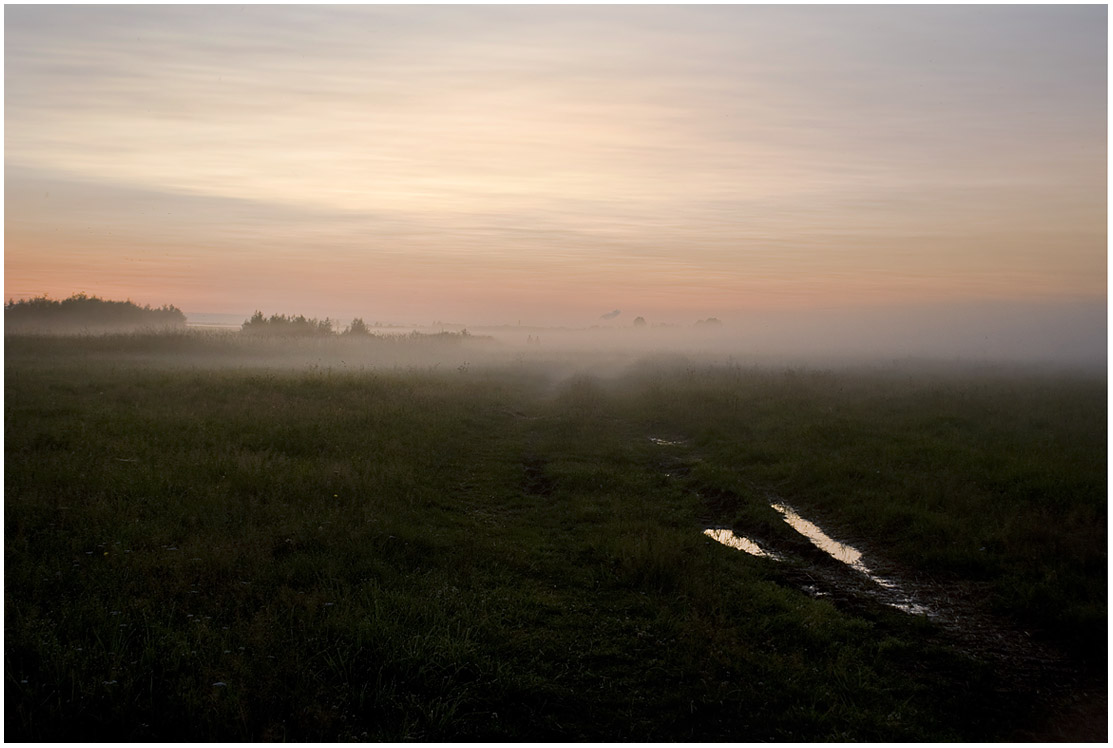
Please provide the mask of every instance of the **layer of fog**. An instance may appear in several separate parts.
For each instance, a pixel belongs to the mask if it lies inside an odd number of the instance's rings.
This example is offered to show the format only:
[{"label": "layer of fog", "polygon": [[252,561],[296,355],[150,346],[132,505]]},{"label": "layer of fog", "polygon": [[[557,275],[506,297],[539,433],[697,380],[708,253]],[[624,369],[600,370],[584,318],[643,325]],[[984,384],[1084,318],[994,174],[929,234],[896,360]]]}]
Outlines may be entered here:
[{"label": "layer of fog", "polygon": [[118,341],[107,346],[87,341],[83,344],[92,354],[121,355],[154,363],[161,360],[173,365],[304,368],[346,371],[385,368],[427,367],[463,371],[479,367],[514,365],[549,371],[554,376],[584,373],[602,376],[615,375],[646,359],[671,360],[677,365],[808,366],[828,368],[895,365],[964,367],[988,364],[1023,365],[1104,373],[1107,361],[1107,320],[1104,302],[1065,304],[974,304],[857,311],[762,312],[745,317],[723,317],[721,324],[660,324],[646,314],[645,324],[633,325],[634,314],[604,321],[593,315],[591,325],[579,328],[540,328],[515,325],[467,328],[451,325],[371,327],[371,335],[342,335],[306,338],[252,337],[233,327],[214,326],[215,314],[203,319],[191,318],[188,331]]},{"label": "layer of fog", "polygon": [[748,317],[723,320],[722,324],[655,325],[650,318],[645,326],[599,325],[583,329],[517,329],[510,327],[475,330],[512,345],[554,351],[604,353],[673,353],[757,363],[834,366],[922,359],[945,362],[1043,364],[1073,368],[1104,369],[1107,361],[1107,312],[1104,302],[1044,304],[995,303],[892,307],[875,309],[755,313]]}]

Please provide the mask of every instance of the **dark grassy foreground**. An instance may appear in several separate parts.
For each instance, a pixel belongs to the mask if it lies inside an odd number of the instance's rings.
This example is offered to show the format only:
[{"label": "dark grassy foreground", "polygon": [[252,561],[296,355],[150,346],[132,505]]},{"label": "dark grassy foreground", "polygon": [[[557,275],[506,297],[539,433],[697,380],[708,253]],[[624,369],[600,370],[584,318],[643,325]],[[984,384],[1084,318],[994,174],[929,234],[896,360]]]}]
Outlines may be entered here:
[{"label": "dark grassy foreground", "polygon": [[[1104,737],[1105,708],[1076,702],[1106,688],[1106,385],[1104,376],[893,370],[843,373],[672,364],[636,365],[617,378],[552,378],[546,364],[359,371],[166,366],[115,341],[8,340],[5,385],[5,737],[9,740],[846,740],[865,741]],[[769,491],[905,568],[978,597],[992,613],[1060,650],[1074,681],[1038,693],[990,655],[952,642],[932,622],[879,606],[842,606],[806,595],[790,582],[785,566],[725,548],[700,535],[702,521],[791,534],[768,506]],[[649,435],[687,441],[667,449],[648,441]]]}]

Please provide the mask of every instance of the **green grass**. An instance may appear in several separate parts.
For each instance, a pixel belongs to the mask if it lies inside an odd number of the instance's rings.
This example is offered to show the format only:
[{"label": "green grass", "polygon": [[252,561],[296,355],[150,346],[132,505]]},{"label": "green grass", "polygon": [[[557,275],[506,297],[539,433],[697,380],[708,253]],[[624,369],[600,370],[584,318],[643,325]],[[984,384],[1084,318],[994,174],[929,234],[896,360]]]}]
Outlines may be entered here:
[{"label": "green grass", "polygon": [[763,371],[721,368],[686,373],[632,395],[628,413],[657,413],[645,422],[689,433],[708,460],[701,479],[740,491],[775,488],[779,495],[838,525],[845,536],[866,538],[883,547],[887,555],[931,575],[990,582],[997,611],[1040,626],[1063,643],[1089,652],[1104,636],[1106,620],[1106,388],[1103,379],[992,370],[936,373]]},{"label": "green grass", "polygon": [[[769,490],[894,559],[939,578],[983,585],[998,613],[1049,638],[1105,655],[1105,382],[1096,378],[998,372],[828,372],[686,365],[633,367],[619,378],[551,377],[545,365],[354,369],[351,341],[300,352],[294,369],[264,368],[279,352],[245,341],[234,362],[217,365],[239,342],[190,336],[9,340],[5,365],[5,732],[9,740],[1003,740],[1049,716],[1007,691],[991,663],[950,646],[925,621],[891,611],[852,612],[786,585],[775,564],[726,549],[699,534],[708,491],[733,496],[725,521],[790,533],[761,500]],[[685,438],[677,453],[695,467],[682,479],[665,476],[665,450],[646,439],[652,434]]]}]

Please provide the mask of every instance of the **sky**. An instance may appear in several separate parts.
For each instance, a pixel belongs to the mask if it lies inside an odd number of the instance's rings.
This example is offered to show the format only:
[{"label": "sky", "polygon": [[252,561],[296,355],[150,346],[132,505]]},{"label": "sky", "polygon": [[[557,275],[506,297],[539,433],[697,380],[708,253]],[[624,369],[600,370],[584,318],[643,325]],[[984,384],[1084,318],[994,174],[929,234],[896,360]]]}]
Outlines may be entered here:
[{"label": "sky", "polygon": [[1105,306],[1107,287],[1107,10],[1105,6],[317,6],[8,6],[4,6],[5,76],[4,282],[6,298],[66,297],[76,291],[202,313],[284,313],[391,321],[450,320],[473,324],[590,325],[617,308],[616,325],[642,315],[652,323],[687,323],[714,315],[726,323],[764,315],[935,308]]}]

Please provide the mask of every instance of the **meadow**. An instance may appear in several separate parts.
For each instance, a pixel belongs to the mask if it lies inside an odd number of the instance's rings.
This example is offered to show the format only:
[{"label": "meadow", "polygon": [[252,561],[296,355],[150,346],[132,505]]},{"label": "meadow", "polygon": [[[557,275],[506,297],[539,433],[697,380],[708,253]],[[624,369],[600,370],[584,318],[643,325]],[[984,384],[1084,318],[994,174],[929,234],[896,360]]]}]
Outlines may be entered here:
[{"label": "meadow", "polygon": [[[490,340],[458,338],[277,341],[182,333],[48,338],[7,336],[5,346],[5,738],[11,740],[969,741],[1107,738],[1107,386],[1104,372],[914,362],[829,369],[663,355],[600,360],[501,349]],[[911,614],[884,603],[858,575],[819,553],[771,507],[788,504],[928,602],[933,614]],[[704,536],[707,527],[728,528],[782,554],[781,560],[751,556]]]}]

